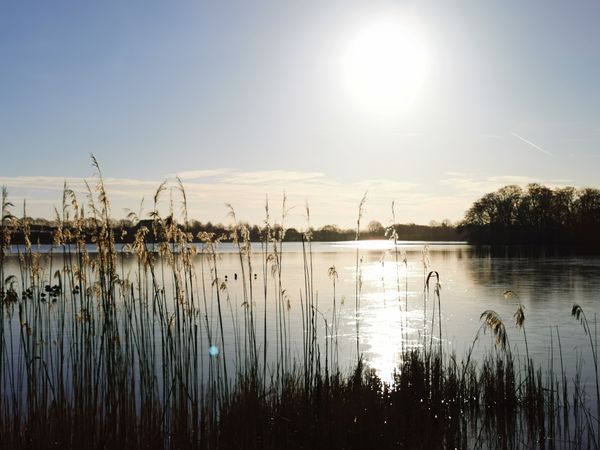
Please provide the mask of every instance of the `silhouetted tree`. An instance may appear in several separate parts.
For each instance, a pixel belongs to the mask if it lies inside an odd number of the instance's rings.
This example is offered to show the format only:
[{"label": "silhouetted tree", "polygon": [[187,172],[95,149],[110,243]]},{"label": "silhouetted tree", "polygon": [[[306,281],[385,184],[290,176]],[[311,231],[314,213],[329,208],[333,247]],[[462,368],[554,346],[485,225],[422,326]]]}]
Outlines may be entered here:
[{"label": "silhouetted tree", "polygon": [[595,230],[600,224],[600,190],[591,188],[577,189],[570,187],[551,189],[536,183],[528,184],[526,191],[515,185],[506,186],[493,193],[488,193],[476,201],[466,213],[464,219],[459,228],[465,232],[470,241],[478,243],[519,243],[538,244],[555,243],[597,245],[600,241]]}]

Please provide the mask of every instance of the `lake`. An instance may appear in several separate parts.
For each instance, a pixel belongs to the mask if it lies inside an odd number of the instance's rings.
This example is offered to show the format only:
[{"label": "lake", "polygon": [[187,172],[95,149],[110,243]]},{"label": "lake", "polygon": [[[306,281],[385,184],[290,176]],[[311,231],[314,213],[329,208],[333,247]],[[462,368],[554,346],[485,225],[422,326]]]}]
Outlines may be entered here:
[{"label": "lake", "polygon": [[[338,274],[336,293],[340,317],[339,344],[341,351],[340,362],[353,361],[356,354],[355,337],[356,250],[359,252],[359,275],[362,281],[359,317],[360,349],[367,363],[387,379],[398,364],[403,345],[418,346],[422,342],[425,280],[430,270],[439,272],[443,342],[446,348],[461,357],[467,352],[481,326],[480,316],[484,310],[495,310],[504,320],[512,349],[524,357],[525,352],[523,334],[516,326],[513,317],[519,303],[524,306],[526,331],[530,355],[537,363],[550,362],[552,350],[555,367],[560,365],[557,330],[560,336],[564,364],[569,372],[574,369],[577,359],[581,357],[585,375],[593,368],[588,339],[581,325],[571,314],[572,304],[579,303],[592,323],[600,309],[600,257],[525,251],[500,251],[453,243],[399,243],[397,256],[391,241],[363,241],[357,242],[318,243],[312,244],[314,285],[318,295],[318,307],[325,317],[330,317],[333,306],[333,288],[328,269],[334,265]],[[284,275],[284,287],[289,295],[291,316],[300,309],[300,293],[304,287],[303,264],[301,244],[290,243],[283,246],[282,270]],[[241,298],[241,281],[231,280],[235,273],[239,273],[239,258],[226,247],[221,254],[221,276],[228,275],[228,287],[233,299]],[[491,346],[494,340],[490,336],[481,334],[475,347],[476,353]],[[426,333],[430,335],[433,301],[431,297],[427,305]],[[408,342],[403,342],[403,328],[408,324]],[[439,335],[435,324],[434,339]],[[295,333],[296,344],[302,339]],[[406,265],[402,261],[404,252],[406,256]]]},{"label": "lake", "polygon": [[[477,248],[461,243],[415,242],[399,242],[396,251],[392,241],[314,242],[310,251],[313,260],[306,263],[301,243],[284,243],[281,254],[281,286],[284,324],[277,323],[282,314],[277,312],[278,272],[270,266],[263,268],[264,258],[260,244],[253,244],[251,262],[255,276],[251,276],[245,259],[243,278],[238,249],[231,244],[220,244],[217,248],[217,275],[223,284],[220,290],[223,307],[224,347],[215,342],[211,351],[223,353],[230,359],[241,358],[233,343],[243,335],[245,304],[251,298],[256,322],[259,353],[264,351],[263,320],[267,321],[267,353],[269,359],[276,359],[276,338],[284,327],[293,357],[300,357],[303,343],[303,305],[306,299],[305,267],[311,267],[318,337],[324,355],[327,336],[330,350],[334,344],[340,367],[349,368],[356,360],[357,313],[355,308],[358,286],[360,307],[358,313],[359,349],[367,364],[376,370],[384,380],[389,380],[400,361],[402,349],[422,345],[423,339],[437,341],[439,335],[437,319],[431,336],[432,314],[437,318],[432,283],[429,301],[424,305],[425,279],[431,270],[439,273],[442,334],[444,352],[456,352],[459,359],[465,355],[479,332],[473,353],[479,354],[493,345],[493,337],[481,332],[480,316],[484,310],[495,310],[505,323],[511,348],[523,358],[525,353],[523,332],[516,327],[513,317],[519,303],[524,307],[529,352],[534,361],[544,366],[551,362],[558,368],[560,363],[557,329],[559,333],[564,366],[571,374],[580,358],[585,381],[591,381],[593,367],[588,339],[580,323],[570,315],[574,302],[582,306],[592,326],[600,307],[600,257],[551,252],[501,251]],[[217,327],[217,301],[208,256],[197,255],[194,259],[198,280],[205,279],[206,305],[199,303],[200,314],[207,316],[206,326],[214,331]],[[120,258],[119,272],[123,278],[136,279],[136,258],[130,255]],[[54,249],[52,270],[42,258],[43,278],[50,280],[49,274],[61,266],[60,250]],[[17,256],[13,254],[6,261],[5,276],[13,274],[19,277]],[[334,280],[330,273],[330,267],[335,267],[335,303],[337,328],[332,328],[334,301]],[[168,274],[162,280],[167,294],[172,284],[172,278]],[[204,340],[200,350],[209,359],[209,343]],[[50,247],[41,247],[48,256]],[[265,279],[267,295],[265,315]],[[424,307],[428,311],[424,321]]]}]

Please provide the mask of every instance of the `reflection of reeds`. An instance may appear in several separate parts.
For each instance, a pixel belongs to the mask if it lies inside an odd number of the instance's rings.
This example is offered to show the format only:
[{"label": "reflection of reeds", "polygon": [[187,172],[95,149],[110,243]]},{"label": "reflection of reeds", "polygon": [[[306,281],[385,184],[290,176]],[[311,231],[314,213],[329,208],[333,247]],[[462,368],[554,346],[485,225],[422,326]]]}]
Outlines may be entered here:
[{"label": "reflection of reeds", "polygon": [[[281,226],[270,224],[269,209],[262,235],[263,312],[256,303],[256,285],[248,229],[231,212],[233,223],[228,238],[234,243],[240,268],[242,299],[237,303],[222,275],[218,249],[223,236],[200,234],[201,249],[194,245],[187,224],[187,199],[180,180],[177,187],[182,203],[182,223],[178,225],[172,204],[167,218],[161,217],[159,205],[166,186],[161,184],[155,196],[150,228],[137,226],[133,242],[118,250],[109,202],[97,161],[97,187],[88,189],[89,216],[84,215],[74,193],[65,186],[62,209],[58,212],[54,251],[42,255],[31,241],[28,217],[16,221],[5,188],[2,193],[0,331],[0,448],[305,448],[450,448],[542,446],[597,446],[597,423],[586,404],[580,369],[570,390],[562,361],[562,347],[557,329],[561,366],[560,379],[550,368],[545,383],[532,362],[525,373],[516,370],[503,321],[497,313],[488,309],[481,316],[483,330],[491,330],[500,351],[491,349],[475,362],[471,356],[478,334],[465,362],[443,350],[441,290],[437,271],[425,275],[425,302],[434,288],[430,339],[415,351],[404,346],[397,371],[390,383],[384,383],[365,363],[360,354],[360,256],[357,250],[355,315],[358,360],[351,373],[341,374],[338,350],[339,323],[342,307],[337,298],[338,272],[333,265],[328,272],[332,285],[331,314],[315,292],[311,231],[305,232],[303,244],[304,291],[300,294],[300,314],[291,303],[282,262],[282,246],[285,236],[285,202]],[[301,316],[303,343],[300,354],[293,356],[290,335],[293,314]],[[16,266],[6,265],[6,250],[15,231],[23,232],[25,244],[17,247]],[[597,370],[596,347],[583,309],[574,307],[573,315],[580,320],[589,338]],[[274,327],[269,327],[267,308],[275,306]],[[525,335],[522,307],[514,317]],[[87,251],[86,242],[91,237],[96,248],[94,254]],[[437,319],[439,345],[432,344]],[[408,287],[406,283],[404,315],[408,313]],[[358,238],[364,200],[359,207]],[[400,335],[408,333],[406,318]],[[400,283],[397,270],[396,281],[399,299]]]}]

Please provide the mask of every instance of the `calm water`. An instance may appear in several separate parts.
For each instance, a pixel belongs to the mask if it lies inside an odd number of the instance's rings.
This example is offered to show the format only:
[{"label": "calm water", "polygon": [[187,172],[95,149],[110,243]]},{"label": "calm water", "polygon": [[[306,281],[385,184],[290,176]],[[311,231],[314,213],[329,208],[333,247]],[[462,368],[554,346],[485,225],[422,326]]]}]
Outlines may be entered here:
[{"label": "calm water", "polygon": [[[359,319],[361,351],[370,365],[379,371],[385,379],[397,365],[403,344],[402,327],[406,322],[410,333],[408,345],[421,345],[423,330],[423,294],[425,273],[437,270],[441,280],[442,330],[445,347],[463,357],[481,326],[480,315],[484,310],[493,309],[504,319],[512,348],[524,356],[525,350],[522,332],[515,326],[513,316],[519,302],[525,307],[525,322],[530,354],[540,364],[549,364],[553,351],[555,368],[560,364],[556,326],[560,334],[564,365],[569,372],[573,371],[578,358],[582,358],[584,373],[591,377],[592,362],[588,339],[578,321],[571,317],[571,308],[575,302],[582,306],[591,323],[600,309],[600,256],[564,256],[497,254],[467,245],[448,243],[400,243],[397,264],[393,244],[387,241],[366,241],[358,243],[316,243],[312,245],[314,282],[318,295],[319,309],[326,317],[330,317],[333,305],[333,285],[327,269],[334,265],[338,273],[336,292],[338,309],[343,298],[340,313],[340,362],[352,361],[356,354],[355,308],[356,252],[358,246],[360,276],[362,283]],[[291,318],[300,316],[300,293],[304,286],[301,243],[284,244],[283,267],[284,288],[289,292]],[[239,269],[239,258],[225,247],[221,256],[221,276],[228,275],[228,284],[232,298],[241,298],[241,281],[231,280]],[[489,334],[481,334],[475,352],[487,349],[494,342]],[[427,304],[426,333],[431,333],[432,300]],[[508,289],[515,294],[512,298],[504,298]],[[407,264],[402,263],[402,252],[405,252]],[[301,342],[301,335],[295,334],[296,342]],[[437,338],[437,323],[433,334]]]},{"label": "calm water", "polygon": [[[424,324],[423,305],[424,277],[430,271],[438,271],[441,281],[442,327],[444,347],[462,357],[480,329],[480,315],[485,310],[492,309],[499,313],[506,324],[510,343],[517,352],[524,354],[523,333],[514,326],[513,315],[519,301],[525,306],[525,324],[531,357],[544,366],[553,359],[555,367],[559,367],[556,327],[559,328],[564,362],[568,371],[572,373],[578,358],[582,359],[584,377],[590,379],[592,363],[588,340],[581,326],[570,314],[573,303],[581,304],[591,323],[600,309],[600,256],[495,255],[463,244],[447,243],[401,243],[396,254],[392,243],[384,240],[336,243],[312,243],[314,289],[317,293],[321,338],[326,335],[323,316],[331,323],[333,304],[333,283],[328,271],[334,265],[339,276],[336,282],[336,301],[339,314],[339,363],[346,368],[356,359],[356,331],[355,300],[357,268],[356,264],[357,248],[359,256],[359,276],[362,283],[359,314],[360,350],[369,365],[378,371],[387,380],[398,363],[402,345],[417,346],[422,342]],[[302,348],[301,299],[304,295],[304,262],[301,243],[284,243],[282,259],[282,280],[289,309],[291,349],[298,355]],[[243,323],[243,287],[239,256],[229,243],[219,246],[218,276],[223,280],[227,277],[227,306],[225,314],[226,343],[234,340],[234,322]],[[264,283],[260,245],[253,247],[253,267],[257,275],[252,292],[257,316],[262,320]],[[276,315],[274,305],[275,280],[268,269],[267,282],[268,343],[274,342]],[[489,335],[481,335],[475,347],[476,353],[490,347],[494,342]],[[135,273],[135,258],[124,259],[123,273],[133,278]],[[216,312],[214,299],[208,302],[210,322],[216,330]],[[427,304],[426,333],[430,333],[432,306],[432,300]],[[8,262],[7,273],[17,268],[16,257]],[[409,339],[404,343],[402,329],[408,325]],[[509,300],[502,293],[512,290],[517,295]],[[202,256],[197,256],[196,267],[200,273]],[[274,355],[274,344],[268,344],[268,353]],[[205,265],[205,277],[209,280],[211,275]],[[262,345],[262,333],[257,339]],[[437,323],[434,334],[437,339]],[[405,252],[406,264],[402,263]]]}]

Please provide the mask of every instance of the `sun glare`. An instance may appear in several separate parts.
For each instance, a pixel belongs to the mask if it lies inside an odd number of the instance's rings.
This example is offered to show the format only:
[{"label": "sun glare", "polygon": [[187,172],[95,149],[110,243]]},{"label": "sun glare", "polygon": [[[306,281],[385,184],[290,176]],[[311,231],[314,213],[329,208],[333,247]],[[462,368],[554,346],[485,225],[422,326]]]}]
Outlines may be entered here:
[{"label": "sun glare", "polygon": [[427,61],[424,43],[416,27],[407,21],[395,20],[384,20],[373,23],[362,30],[350,43],[343,57],[343,72],[345,84],[349,93],[361,108],[376,113],[394,113],[408,110],[416,101],[426,77]]}]

